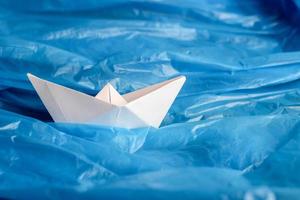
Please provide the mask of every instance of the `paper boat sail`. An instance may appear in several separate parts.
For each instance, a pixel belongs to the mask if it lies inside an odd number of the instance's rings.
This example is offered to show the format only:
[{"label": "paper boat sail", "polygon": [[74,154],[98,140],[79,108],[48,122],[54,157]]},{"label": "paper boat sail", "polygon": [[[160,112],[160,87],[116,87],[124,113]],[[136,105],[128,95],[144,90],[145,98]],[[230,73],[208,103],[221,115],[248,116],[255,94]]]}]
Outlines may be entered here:
[{"label": "paper boat sail", "polygon": [[45,106],[55,122],[83,123],[98,124],[109,126],[128,128],[135,128],[151,126],[158,128],[168,111],[183,85],[186,79],[183,75],[139,90],[122,95],[119,94],[109,83],[94,97],[77,91],[39,78],[31,74],[27,74],[28,77]]}]

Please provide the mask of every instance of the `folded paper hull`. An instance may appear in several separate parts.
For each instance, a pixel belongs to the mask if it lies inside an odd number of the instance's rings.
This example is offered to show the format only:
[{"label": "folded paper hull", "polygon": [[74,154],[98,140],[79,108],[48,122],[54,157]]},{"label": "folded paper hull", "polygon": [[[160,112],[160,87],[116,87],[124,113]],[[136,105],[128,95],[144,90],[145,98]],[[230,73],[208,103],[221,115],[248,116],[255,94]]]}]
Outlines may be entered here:
[{"label": "folded paper hull", "polygon": [[[109,85],[104,88],[96,97],[91,96],[39,78],[30,74],[27,74],[30,80],[45,106],[55,122],[83,123],[96,124],[127,128],[135,128],[151,126],[158,128],[186,79],[184,77],[180,77],[158,84],[121,96]],[[106,92],[108,96],[105,96]]]}]

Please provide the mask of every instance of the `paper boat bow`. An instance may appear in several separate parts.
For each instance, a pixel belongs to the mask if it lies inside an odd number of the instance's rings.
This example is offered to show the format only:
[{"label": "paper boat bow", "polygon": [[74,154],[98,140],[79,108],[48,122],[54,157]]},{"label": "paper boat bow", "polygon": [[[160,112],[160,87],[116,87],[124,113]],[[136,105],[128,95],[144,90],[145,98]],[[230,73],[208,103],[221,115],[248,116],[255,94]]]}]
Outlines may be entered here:
[{"label": "paper boat bow", "polygon": [[41,79],[31,74],[27,74],[29,79],[34,87],[51,116],[55,122],[87,123],[92,124],[99,124],[109,126],[128,128],[135,128],[151,126],[158,128],[186,80],[185,76],[180,76],[173,79],[150,86],[121,96],[112,86],[111,84],[108,84],[94,97],[60,85]]}]

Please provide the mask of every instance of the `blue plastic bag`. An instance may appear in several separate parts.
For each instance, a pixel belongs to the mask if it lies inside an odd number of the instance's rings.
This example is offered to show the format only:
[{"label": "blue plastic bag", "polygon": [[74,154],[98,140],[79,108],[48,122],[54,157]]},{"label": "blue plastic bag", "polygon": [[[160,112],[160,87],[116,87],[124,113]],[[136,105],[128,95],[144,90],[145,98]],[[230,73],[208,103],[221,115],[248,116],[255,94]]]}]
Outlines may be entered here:
[{"label": "blue plastic bag", "polygon": [[[113,1],[27,1],[21,2],[14,0],[0,2],[0,198],[32,199],[36,198],[63,199],[67,198],[84,199],[95,198],[114,199],[297,199],[300,194],[300,177],[297,172],[300,166],[299,145],[300,60],[299,23],[299,2],[295,0],[234,1],[226,0],[127,1],[123,0]],[[180,75],[186,75],[187,81],[159,129],[152,128],[128,129],[90,125],[54,123],[27,78],[27,72],[94,96],[109,81],[121,94]]]}]

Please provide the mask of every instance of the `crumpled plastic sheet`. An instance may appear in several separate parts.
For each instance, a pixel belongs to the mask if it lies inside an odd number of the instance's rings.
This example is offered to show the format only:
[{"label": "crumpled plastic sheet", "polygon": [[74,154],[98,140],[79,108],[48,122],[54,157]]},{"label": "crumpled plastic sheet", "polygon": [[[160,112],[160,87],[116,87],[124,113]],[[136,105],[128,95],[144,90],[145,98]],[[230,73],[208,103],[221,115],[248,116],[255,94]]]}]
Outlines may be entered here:
[{"label": "crumpled plastic sheet", "polygon": [[[300,89],[300,37],[299,33],[300,5],[299,0],[253,0],[243,1],[215,0],[111,1],[61,1],[18,1],[0,1],[0,197],[8,199],[68,199],[243,199],[247,200],[300,199],[300,138],[299,133]],[[108,81],[122,94],[179,75],[186,75],[187,81],[159,129],[152,128],[128,129],[91,125],[54,123],[26,77],[27,72],[94,96]]]}]

